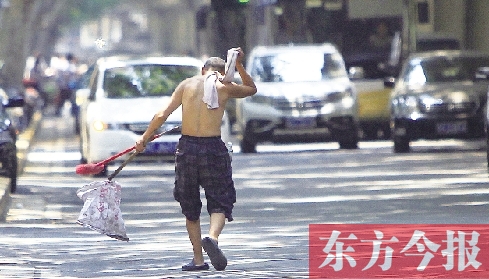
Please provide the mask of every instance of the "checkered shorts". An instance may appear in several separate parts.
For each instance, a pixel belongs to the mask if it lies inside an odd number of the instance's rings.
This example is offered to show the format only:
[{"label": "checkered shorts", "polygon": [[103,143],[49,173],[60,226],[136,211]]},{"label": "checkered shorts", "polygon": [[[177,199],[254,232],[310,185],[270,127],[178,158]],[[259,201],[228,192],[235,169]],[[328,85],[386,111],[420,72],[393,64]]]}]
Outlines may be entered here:
[{"label": "checkered shorts", "polygon": [[233,220],[232,215],[232,210],[236,201],[236,193],[232,176],[231,158],[227,148],[223,141],[218,137],[195,137],[183,135],[179,141],[175,155],[175,170],[176,174],[174,192],[174,199],[179,202],[183,213],[188,220],[194,221],[200,218],[202,203],[200,197],[200,185],[205,191],[205,195],[207,202],[207,210],[209,214],[214,213],[224,213],[229,222]]}]

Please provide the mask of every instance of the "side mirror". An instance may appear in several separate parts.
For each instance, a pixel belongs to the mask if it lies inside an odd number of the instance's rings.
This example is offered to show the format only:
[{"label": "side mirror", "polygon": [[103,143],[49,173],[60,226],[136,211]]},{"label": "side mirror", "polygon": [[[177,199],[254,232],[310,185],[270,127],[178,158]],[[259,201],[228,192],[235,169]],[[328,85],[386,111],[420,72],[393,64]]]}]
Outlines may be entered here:
[{"label": "side mirror", "polygon": [[363,79],[365,76],[364,72],[364,68],[362,67],[353,66],[348,69],[349,78],[352,79]]},{"label": "side mirror", "polygon": [[393,77],[388,77],[384,79],[384,87],[387,88],[394,88],[395,86],[396,79]]},{"label": "side mirror", "polygon": [[489,67],[481,67],[477,69],[475,76],[475,80],[489,80]]},{"label": "side mirror", "polygon": [[14,98],[9,98],[7,103],[3,105],[7,108],[18,107],[23,107],[25,102],[23,98],[21,97],[12,97]]}]

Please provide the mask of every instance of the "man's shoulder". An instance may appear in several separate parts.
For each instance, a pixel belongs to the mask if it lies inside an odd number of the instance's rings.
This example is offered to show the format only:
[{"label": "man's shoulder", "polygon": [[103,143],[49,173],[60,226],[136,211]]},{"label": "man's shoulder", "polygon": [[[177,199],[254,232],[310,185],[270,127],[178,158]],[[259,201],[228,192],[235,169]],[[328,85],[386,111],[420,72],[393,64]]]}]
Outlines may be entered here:
[{"label": "man's shoulder", "polygon": [[204,76],[200,75],[195,75],[197,76],[193,76],[185,79],[181,82],[183,84],[190,83],[203,82],[204,80]]}]

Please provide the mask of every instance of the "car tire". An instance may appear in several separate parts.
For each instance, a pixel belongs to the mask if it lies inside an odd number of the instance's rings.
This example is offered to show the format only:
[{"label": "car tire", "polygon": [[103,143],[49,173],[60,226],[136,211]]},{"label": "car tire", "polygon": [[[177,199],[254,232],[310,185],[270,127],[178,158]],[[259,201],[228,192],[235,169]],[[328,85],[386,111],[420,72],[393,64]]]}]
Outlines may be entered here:
[{"label": "car tire", "polygon": [[394,141],[393,139],[394,145],[394,152],[397,153],[407,153],[411,150],[410,149],[409,139],[405,137],[394,136]]},{"label": "car tire", "polygon": [[11,193],[15,193],[17,191],[17,187],[18,169],[18,162],[16,159],[13,163],[12,168],[12,172],[10,176],[10,191]]},{"label": "car tire", "polygon": [[358,147],[359,137],[359,130],[356,128],[352,128],[343,136],[339,137],[338,141],[340,149],[357,149]]},{"label": "car tire", "polygon": [[358,140],[348,140],[346,141],[339,141],[340,150],[341,149],[357,149],[358,147]]},{"label": "car tire", "polygon": [[11,193],[15,193],[17,190],[17,172],[15,172],[10,178],[10,191]]},{"label": "car tire", "polygon": [[256,143],[253,142],[245,137],[242,137],[244,138],[240,141],[240,146],[242,154],[243,153],[256,153]]}]

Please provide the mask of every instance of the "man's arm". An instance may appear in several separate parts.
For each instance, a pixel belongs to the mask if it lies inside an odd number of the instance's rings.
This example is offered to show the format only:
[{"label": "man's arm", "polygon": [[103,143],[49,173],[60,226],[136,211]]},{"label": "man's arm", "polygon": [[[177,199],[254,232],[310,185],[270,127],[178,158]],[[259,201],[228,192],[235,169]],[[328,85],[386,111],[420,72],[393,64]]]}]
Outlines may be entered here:
[{"label": "man's arm", "polygon": [[233,88],[231,88],[229,95],[234,98],[242,98],[254,95],[257,91],[256,85],[250,75],[246,71],[244,67],[242,62],[244,59],[244,53],[241,48],[237,48],[238,52],[238,57],[236,61],[236,68],[240,76],[242,81],[242,85],[233,84]]},{"label": "man's arm", "polygon": [[151,138],[156,130],[160,128],[167,119],[171,113],[177,109],[182,103],[182,97],[184,90],[184,81],[177,86],[177,87],[173,93],[170,102],[167,107],[157,112],[151,120],[147,129],[136,143],[136,150],[139,152],[143,152],[147,143]]}]

